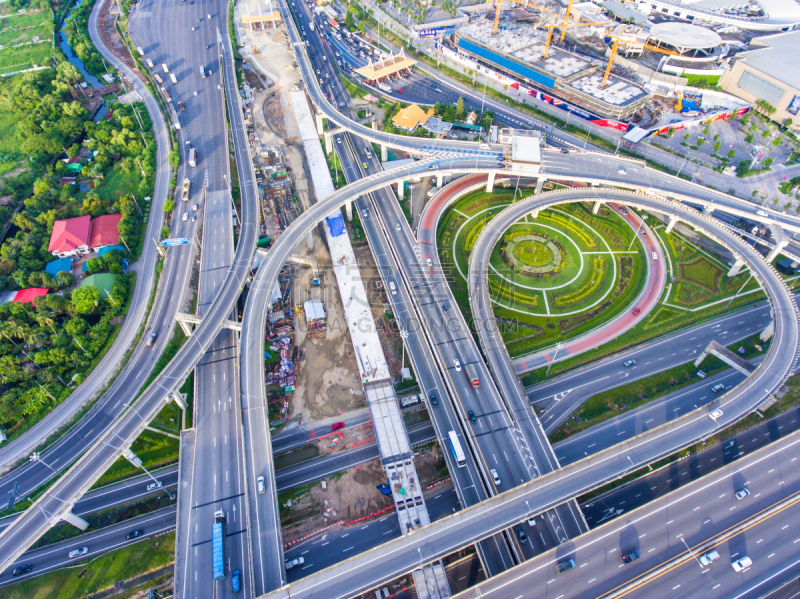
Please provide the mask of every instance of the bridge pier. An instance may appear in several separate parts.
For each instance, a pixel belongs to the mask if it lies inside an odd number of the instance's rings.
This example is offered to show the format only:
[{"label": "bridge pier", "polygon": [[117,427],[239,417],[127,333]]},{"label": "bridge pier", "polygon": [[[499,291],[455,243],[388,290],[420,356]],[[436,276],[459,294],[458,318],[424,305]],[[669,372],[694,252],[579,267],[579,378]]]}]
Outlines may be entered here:
[{"label": "bridge pier", "polygon": [[397,193],[399,201],[403,201],[404,197],[404,179],[403,181],[402,179],[397,181]]},{"label": "bridge pier", "polygon": [[374,119],[371,123],[371,128],[375,131],[379,130],[378,129],[377,125],[377,121],[375,120]]},{"label": "bridge pier", "polygon": [[381,162],[387,162],[388,160],[388,147],[384,144],[383,144],[379,147],[381,147]]},{"label": "bridge pier", "polygon": [[788,244],[788,239],[782,239],[777,241],[776,247],[771,250],[767,256],[766,260],[771,263],[783,250]]},{"label": "bridge pier", "polygon": [[325,150],[326,154],[330,154],[333,150],[332,141],[332,136],[330,132],[325,132],[324,135],[325,146]]},{"label": "bridge pier", "polygon": [[669,217],[669,221],[665,230],[666,233],[670,233],[673,230],[674,226],[678,221],[677,217],[673,216]]},{"label": "bridge pier", "polygon": [[175,391],[168,396],[167,401],[171,400],[175,402],[181,410],[187,410],[187,405],[185,395],[179,392]]},{"label": "bridge pier", "polygon": [[[537,179],[537,181],[535,191],[535,195],[541,194],[543,189],[543,187],[544,183],[548,180],[544,177],[541,177]],[[538,210],[537,213],[538,215]]]},{"label": "bridge pier", "polygon": [[308,247],[309,251],[314,249],[314,242],[313,238],[312,233],[311,231],[308,231],[306,235],[306,240]]},{"label": "bridge pier", "polygon": [[727,274],[728,277],[732,277],[738,274],[743,266],[745,265],[745,261],[738,257]]},{"label": "bridge pier", "polygon": [[443,174],[439,173],[437,173],[436,178],[437,183],[436,184],[437,188],[441,189],[443,185],[444,178]]},{"label": "bridge pier", "polygon": [[345,206],[346,216],[348,221],[352,221],[353,216],[352,213],[353,200],[351,199],[346,202]]},{"label": "bridge pier", "polygon": [[489,174],[487,181],[486,192],[490,194],[493,190],[493,188],[495,181],[496,174],[493,172]]},{"label": "bridge pier", "polygon": [[322,113],[317,113],[316,116],[316,123],[318,134],[319,136],[323,136],[324,132],[323,120],[323,116]]},{"label": "bridge pier", "polygon": [[774,334],[774,320],[760,333],[759,337],[762,342],[765,342],[771,338]]},{"label": "bridge pier", "polygon": [[186,337],[190,337],[192,334],[192,328],[190,324],[186,321],[182,319],[178,319],[178,323],[181,327],[182,331]]},{"label": "bridge pier", "polygon": [[535,209],[529,213],[530,217],[535,218],[533,219],[537,218],[540,211],[540,210],[541,209],[537,208]]},{"label": "bridge pier", "polygon": [[76,515],[72,513],[70,507],[70,511],[67,511],[60,516],[66,522],[71,524],[80,530],[84,531],[88,528],[89,524],[88,522]]},{"label": "bridge pier", "polygon": [[596,215],[601,207],[603,203],[604,202],[598,201],[596,201],[593,206],[592,213]]}]

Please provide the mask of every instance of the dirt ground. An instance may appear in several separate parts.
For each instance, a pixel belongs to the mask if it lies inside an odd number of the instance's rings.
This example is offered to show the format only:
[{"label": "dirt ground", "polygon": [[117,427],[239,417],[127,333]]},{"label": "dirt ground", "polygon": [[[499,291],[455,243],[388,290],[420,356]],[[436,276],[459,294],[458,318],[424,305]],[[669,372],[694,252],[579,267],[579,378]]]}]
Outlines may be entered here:
[{"label": "dirt ground", "polygon": [[[327,488],[323,489],[321,483],[314,484],[310,489],[291,498],[291,506],[287,507],[289,497],[281,496],[281,516],[283,540],[289,542],[340,520],[347,522],[358,519],[392,506],[392,498],[380,494],[376,486],[387,481],[379,459],[357,468],[346,471],[328,479],[326,483]],[[415,455],[415,464],[423,490],[427,490],[428,485],[448,475],[440,446],[436,444],[432,447],[423,449]],[[332,436],[323,441],[328,441]]]},{"label": "dirt ground", "polygon": [[112,7],[118,12],[119,8],[111,5],[113,3],[104,3],[98,16],[98,30],[102,40],[108,49],[118,58],[134,71],[137,76],[144,81],[147,80],[139,70],[123,41],[119,36],[114,25],[116,15],[111,12]]},{"label": "dirt ground", "polygon": [[[306,354],[292,399],[291,420],[303,422],[309,419],[314,421],[330,419],[364,404],[364,394],[353,348],[345,320],[341,298],[334,274],[331,269],[330,255],[315,232],[315,251],[309,254],[317,259],[322,275],[322,286],[316,287],[311,285],[312,272],[310,268],[296,266],[292,283],[294,303],[302,303],[311,299],[322,299],[328,313],[327,331],[324,338],[308,338],[304,318],[298,319],[295,335],[295,344],[306,349]],[[305,244],[301,243],[296,252],[304,253]]]}]

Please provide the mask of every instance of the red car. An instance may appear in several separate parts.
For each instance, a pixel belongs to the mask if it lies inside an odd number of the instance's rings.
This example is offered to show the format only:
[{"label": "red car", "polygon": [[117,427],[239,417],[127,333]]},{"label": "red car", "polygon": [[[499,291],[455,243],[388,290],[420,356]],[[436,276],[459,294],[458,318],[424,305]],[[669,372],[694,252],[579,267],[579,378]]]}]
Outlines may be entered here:
[{"label": "red car", "polygon": [[398,94],[399,93],[403,93],[403,90],[401,89],[397,89]]},{"label": "red car", "polygon": [[638,315],[640,312],[641,311],[640,308],[634,308],[632,312],[633,315]]},{"label": "red car", "polygon": [[334,431],[341,429],[345,427],[345,423],[343,422],[336,422],[331,426],[331,430]]}]

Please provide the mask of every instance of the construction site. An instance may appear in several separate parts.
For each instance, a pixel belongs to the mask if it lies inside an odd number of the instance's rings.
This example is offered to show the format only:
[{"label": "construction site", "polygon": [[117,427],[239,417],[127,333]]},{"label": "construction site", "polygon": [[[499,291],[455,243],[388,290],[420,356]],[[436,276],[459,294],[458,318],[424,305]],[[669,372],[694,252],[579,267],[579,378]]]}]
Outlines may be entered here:
[{"label": "construction site", "polygon": [[701,98],[684,111],[672,111],[693,75],[718,80],[736,52],[746,49],[752,34],[728,27],[707,28],[654,15],[650,17],[630,6],[611,1],[603,4],[565,2],[566,6],[518,5],[501,1],[478,11],[473,9],[469,22],[461,24],[435,47],[438,51],[474,69],[476,81],[485,76],[499,81],[518,93],[526,93],[555,105],[569,103],[564,109],[592,121],[613,120],[610,125],[625,130],[626,126],[655,127],[687,118],[740,109],[748,104],[726,94],[689,90]]}]

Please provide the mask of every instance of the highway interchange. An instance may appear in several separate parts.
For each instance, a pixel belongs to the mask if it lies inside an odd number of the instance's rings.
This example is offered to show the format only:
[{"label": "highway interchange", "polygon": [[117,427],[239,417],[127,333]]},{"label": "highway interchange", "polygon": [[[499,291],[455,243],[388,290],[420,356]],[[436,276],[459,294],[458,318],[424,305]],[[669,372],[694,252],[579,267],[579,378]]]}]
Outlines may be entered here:
[{"label": "highway interchange", "polygon": [[[181,305],[194,248],[171,249],[148,330],[163,334],[149,353],[142,343],[103,401],[107,412],[96,408],[75,428],[82,431],[83,443],[62,442],[72,453],[59,450],[64,466],[44,453],[43,458],[53,467],[63,467],[78,459],[66,475],[59,480],[37,502],[4,531],[0,552],[6,567],[84,493],[155,414],[194,366],[201,389],[195,399],[208,408],[228,397],[230,415],[205,430],[199,422],[195,437],[195,449],[209,452],[199,459],[213,468],[202,469],[190,478],[198,493],[209,493],[208,511],[197,518],[210,521],[211,504],[252,515],[248,533],[232,556],[245,571],[254,535],[261,558],[253,569],[253,582],[245,575],[245,592],[259,595],[284,583],[273,488],[266,498],[246,503],[256,473],[267,473],[270,483],[276,480],[263,413],[263,320],[267,302],[264,300],[294,244],[326,214],[354,197],[384,279],[396,280],[402,293],[393,305],[398,318],[411,333],[407,343],[425,394],[441,393],[440,409],[431,409],[434,429],[441,439],[445,430],[458,430],[475,458],[467,469],[450,468],[463,511],[344,566],[336,563],[322,573],[325,585],[315,576],[292,585],[292,596],[348,596],[397,573],[413,569],[419,555],[427,561],[490,537],[479,544],[484,562],[497,565],[496,574],[510,566],[508,552],[518,561],[567,540],[559,537],[565,532],[572,538],[585,530],[579,509],[570,500],[582,492],[706,436],[721,425],[733,422],[773,392],[796,365],[797,309],[792,296],[754,250],[718,223],[672,200],[653,194],[645,195],[597,189],[541,195],[517,204],[497,217],[490,232],[480,236],[471,260],[470,297],[480,322],[494,320],[481,264],[503,230],[518,217],[555,202],[594,199],[624,203],[671,214],[708,231],[744,258],[768,293],[775,316],[775,340],[757,373],[718,399],[725,415],[715,423],[702,408],[566,466],[558,461],[531,409],[514,367],[491,327],[479,327],[481,346],[490,363],[488,369],[458,310],[446,316],[441,303],[456,305],[435,267],[427,270],[422,261],[437,256],[416,251],[416,240],[386,185],[405,178],[444,173],[504,173],[500,153],[476,151],[471,143],[400,138],[359,126],[336,109],[347,105],[346,92],[339,86],[327,84],[330,97],[338,104],[335,108],[325,99],[305,52],[297,54],[312,99],[329,119],[348,132],[336,134],[339,153],[350,184],[304,212],[269,250],[252,284],[243,318],[242,367],[238,376],[233,364],[237,351],[233,332],[221,331],[249,271],[259,220],[225,22],[196,36],[182,31],[171,47],[159,48],[159,41],[171,37],[158,29],[169,21],[160,17],[160,10],[186,10],[191,23],[209,9],[217,16],[226,14],[221,6],[143,3],[135,10],[132,25],[146,53],[157,52],[153,61],[183,66],[179,85],[172,92],[187,105],[181,140],[188,136],[200,154],[201,163],[192,175],[193,194],[198,194],[208,172],[209,198],[219,191],[222,204],[216,214],[206,200],[204,219],[215,224],[212,235],[203,237],[199,312],[208,314],[185,345],[152,385],[119,417],[129,401],[112,403],[114,388],[120,393],[137,387],[135,380],[123,379],[137,359],[137,377],[151,370]],[[707,203],[756,218],[749,204],[608,155],[544,152],[545,176],[564,180],[599,182],[645,190],[668,190],[670,197]],[[241,230],[234,255],[232,229],[226,191],[229,179],[222,108],[227,103],[242,191]],[[540,528],[542,545],[523,549],[512,533],[496,536],[527,515],[565,504]],[[430,157],[413,165],[385,172],[376,157],[369,159],[364,138]],[[489,580],[488,593],[492,584],[538,584],[535,578],[544,571],[539,562],[552,563],[552,552]],[[31,491],[54,475],[43,465],[35,463],[12,472],[0,484],[10,489],[17,479]],[[227,456],[215,450],[217,439],[241,437],[242,413],[236,383],[240,381],[245,413],[252,409],[257,419],[246,425],[252,431],[246,444],[232,443]],[[480,403],[463,375],[453,376],[453,359],[478,366],[482,382]],[[210,593],[207,581],[197,580],[197,569],[207,574],[207,557],[196,558],[204,567],[194,566],[197,587],[189,592],[191,575],[183,578],[185,597]],[[205,94],[194,95],[197,63],[212,69],[218,76],[205,82]],[[207,60],[200,50],[207,43],[218,44],[226,68],[218,68],[213,50]],[[781,443],[795,447],[788,439],[765,449],[763,460],[782,460]],[[790,230],[799,230],[796,219],[772,212],[768,218]],[[173,234],[194,238],[192,222],[177,219]],[[588,547],[596,530],[571,541],[554,552],[573,545]],[[499,489],[488,476],[488,467],[498,467],[502,479],[508,483]],[[431,330],[450,330],[450,338],[443,346],[431,336]],[[762,470],[751,478],[766,488],[776,485]],[[652,545],[662,560],[678,544]],[[476,428],[464,416],[470,406],[479,410]],[[154,533],[160,532],[171,516],[168,509],[154,526]],[[798,481],[788,476],[778,491],[789,493]],[[730,486],[730,473],[704,482]],[[454,327],[430,327],[431,321],[453,320]],[[631,576],[609,572],[608,585]],[[561,384],[575,390],[584,383],[562,378]],[[216,483],[217,473],[226,472],[227,487]],[[610,570],[603,561],[592,562],[591,569]],[[208,127],[207,109],[218,120],[215,126]],[[453,530],[454,525],[470,522],[469,531]],[[290,36],[299,44],[298,30],[288,26]],[[626,176],[620,176],[616,164],[625,163]],[[191,544],[202,543],[209,533],[200,534]],[[652,530],[663,531],[665,524],[654,522]],[[219,268],[208,261],[224,256]],[[202,362],[204,354],[223,358]],[[675,364],[687,361],[676,351]],[[288,23],[287,5],[279,5]],[[176,216],[188,208],[177,206]],[[222,74],[218,92],[213,89]],[[358,577],[351,570],[358,563]]]}]

